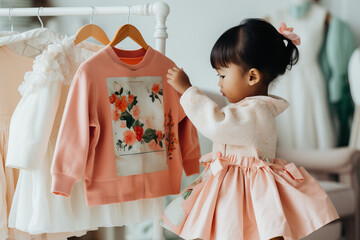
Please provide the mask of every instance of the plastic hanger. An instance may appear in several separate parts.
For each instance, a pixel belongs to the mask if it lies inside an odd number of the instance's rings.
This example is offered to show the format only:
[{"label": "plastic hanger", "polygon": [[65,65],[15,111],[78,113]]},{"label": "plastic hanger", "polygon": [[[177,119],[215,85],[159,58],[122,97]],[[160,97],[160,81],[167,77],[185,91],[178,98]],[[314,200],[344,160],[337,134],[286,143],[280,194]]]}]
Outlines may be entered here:
[{"label": "plastic hanger", "polygon": [[[143,48],[146,50],[150,47],[149,46],[145,41],[140,32],[136,27],[128,23],[120,27],[117,31],[115,35],[109,45],[113,47],[115,46],[123,40],[128,37],[129,37]],[[129,14],[128,19],[130,15],[130,6],[129,8]]]},{"label": "plastic hanger", "polygon": [[[22,53],[23,57],[25,54],[25,52],[27,48],[25,47],[29,47],[34,49],[40,52],[37,54],[41,54],[43,50],[44,49],[33,46],[32,45],[27,42],[29,41],[24,41],[25,48],[24,46]],[[38,11],[37,17],[41,25],[40,32],[43,32],[44,28],[44,24],[40,16],[40,10],[44,9],[42,8],[44,7],[40,7],[39,6]]]},{"label": "plastic hanger", "polygon": [[42,20],[41,19],[40,14],[40,10],[44,7],[40,7],[38,8],[38,12],[37,16],[39,21],[41,25],[41,30],[45,29],[44,28],[44,25]]},{"label": "plastic hanger", "polygon": [[11,12],[12,8],[9,8],[9,12],[8,15],[11,27],[10,28],[11,32],[13,32],[14,27],[13,26],[13,22],[11,16]]},{"label": "plastic hanger", "polygon": [[102,29],[98,26],[94,24],[92,24],[92,22],[94,11],[94,7],[92,7],[92,14],[90,20],[90,24],[88,24],[79,29],[77,33],[76,32],[76,37],[74,41],[75,45],[76,45],[89,38],[90,37],[92,37],[101,43],[105,45],[107,45],[111,42],[110,41],[103,29]]}]

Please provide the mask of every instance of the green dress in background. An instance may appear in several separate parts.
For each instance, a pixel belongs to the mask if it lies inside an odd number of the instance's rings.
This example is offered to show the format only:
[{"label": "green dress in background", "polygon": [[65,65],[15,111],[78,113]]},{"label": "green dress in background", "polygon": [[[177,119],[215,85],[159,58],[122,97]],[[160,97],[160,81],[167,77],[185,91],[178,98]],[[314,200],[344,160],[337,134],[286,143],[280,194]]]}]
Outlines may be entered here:
[{"label": "green dress in background", "polygon": [[356,47],[354,36],[348,24],[336,17],[332,16],[328,26],[322,49],[319,58],[321,67],[326,81],[330,111],[336,123],[337,146],[347,146],[349,141],[351,120],[354,110],[354,105],[350,93],[348,78],[348,65],[351,56]]}]

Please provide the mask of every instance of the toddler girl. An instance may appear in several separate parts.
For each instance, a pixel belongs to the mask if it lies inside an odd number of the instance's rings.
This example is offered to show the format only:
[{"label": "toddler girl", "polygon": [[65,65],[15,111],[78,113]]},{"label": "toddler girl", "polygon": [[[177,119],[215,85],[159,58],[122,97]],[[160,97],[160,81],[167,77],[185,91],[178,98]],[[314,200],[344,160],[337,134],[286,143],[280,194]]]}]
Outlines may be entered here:
[{"label": "toddler girl", "polygon": [[226,97],[230,104],[222,109],[218,108],[217,104],[204,95],[197,87],[192,86],[185,72],[178,68],[169,69],[167,82],[182,94],[180,101],[187,116],[202,134],[213,141],[213,151],[199,159],[205,168],[199,178],[182,192],[166,209],[161,219],[161,223],[164,227],[186,239],[246,240],[291,239],[300,239],[326,224],[338,218],[336,210],[326,194],[313,177],[302,167],[298,168],[292,163],[288,163],[284,160],[275,158],[276,142],[276,129],[275,118],[289,106],[285,99],[267,94],[269,84],[297,62],[299,55],[296,45],[300,43],[299,37],[283,24],[278,32],[270,23],[259,19],[247,19],[240,24],[226,31],[216,42],[211,53],[211,64],[218,73],[220,78],[219,82],[220,92]]}]

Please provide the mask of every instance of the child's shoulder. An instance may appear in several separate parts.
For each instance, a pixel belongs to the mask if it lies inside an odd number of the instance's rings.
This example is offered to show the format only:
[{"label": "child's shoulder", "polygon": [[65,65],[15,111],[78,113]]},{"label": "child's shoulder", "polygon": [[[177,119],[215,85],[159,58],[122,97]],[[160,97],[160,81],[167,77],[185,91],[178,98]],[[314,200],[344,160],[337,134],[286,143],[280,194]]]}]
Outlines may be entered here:
[{"label": "child's shoulder", "polygon": [[280,97],[273,95],[266,96],[262,95],[257,96],[247,97],[240,101],[236,103],[228,105],[227,107],[232,108],[247,108],[252,110],[253,111],[262,111],[265,109],[270,111],[275,117],[279,115],[281,113],[288,108],[289,104],[286,100]]}]

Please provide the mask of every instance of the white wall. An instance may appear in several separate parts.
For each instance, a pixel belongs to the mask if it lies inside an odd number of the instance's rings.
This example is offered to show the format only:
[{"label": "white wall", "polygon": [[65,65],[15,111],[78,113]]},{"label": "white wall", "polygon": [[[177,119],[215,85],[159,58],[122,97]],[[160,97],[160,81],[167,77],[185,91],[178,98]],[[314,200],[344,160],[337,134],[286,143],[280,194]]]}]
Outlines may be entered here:
[{"label": "white wall", "polygon": [[[167,41],[167,55],[178,65],[184,68],[190,76],[193,83],[204,89],[218,92],[216,72],[211,68],[209,57],[212,46],[219,36],[227,29],[237,24],[243,19],[249,17],[262,17],[280,8],[286,7],[290,0],[180,0],[163,1],[168,3],[170,7],[170,13],[167,23],[169,37]],[[324,0],[320,3],[325,6],[332,14],[340,17],[350,23],[357,37],[358,44],[360,44],[360,19],[358,16],[358,9],[360,9],[360,0]],[[87,6],[91,5],[95,6],[110,5],[132,5],[141,4],[149,2],[158,2],[153,0],[125,0],[121,1],[115,0],[101,0],[83,1],[61,0],[53,0],[53,3],[59,6]],[[105,30],[110,38],[122,24],[127,23],[127,16],[94,16],[94,23],[98,24]],[[154,41],[152,36],[155,24],[155,21],[153,17],[131,16],[130,23],[138,27],[145,39],[150,45],[154,45]],[[81,25],[85,24],[89,21],[89,17],[62,17],[53,22],[66,24],[60,24],[60,31],[67,34],[74,34]],[[128,41],[124,46],[136,49],[136,45]]]},{"label": "white wall", "polygon": [[[188,71],[189,75],[195,84],[205,89],[218,91],[216,73],[211,67],[209,57],[213,44],[222,33],[229,28],[237,24],[243,19],[249,17],[262,17],[280,8],[286,7],[290,0],[190,0],[168,1],[171,11],[168,22],[169,30],[169,35],[167,53],[176,63]],[[320,3],[325,6],[329,10],[331,14],[335,15],[350,23],[357,37],[357,41],[360,46],[360,19],[359,15],[360,4],[360,0],[324,0]]]},{"label": "white wall", "polygon": [[232,0],[218,1],[212,0],[208,1],[204,0],[183,0],[179,1],[170,1],[171,12],[168,23],[169,29],[168,54],[178,65],[183,67],[188,73],[194,84],[199,86],[204,89],[218,91],[217,83],[218,79],[217,74],[212,68],[210,64],[210,52],[215,42],[222,33],[229,28],[240,23],[242,19],[249,17],[262,17],[280,7],[283,0],[274,0],[270,1],[266,0]]}]

